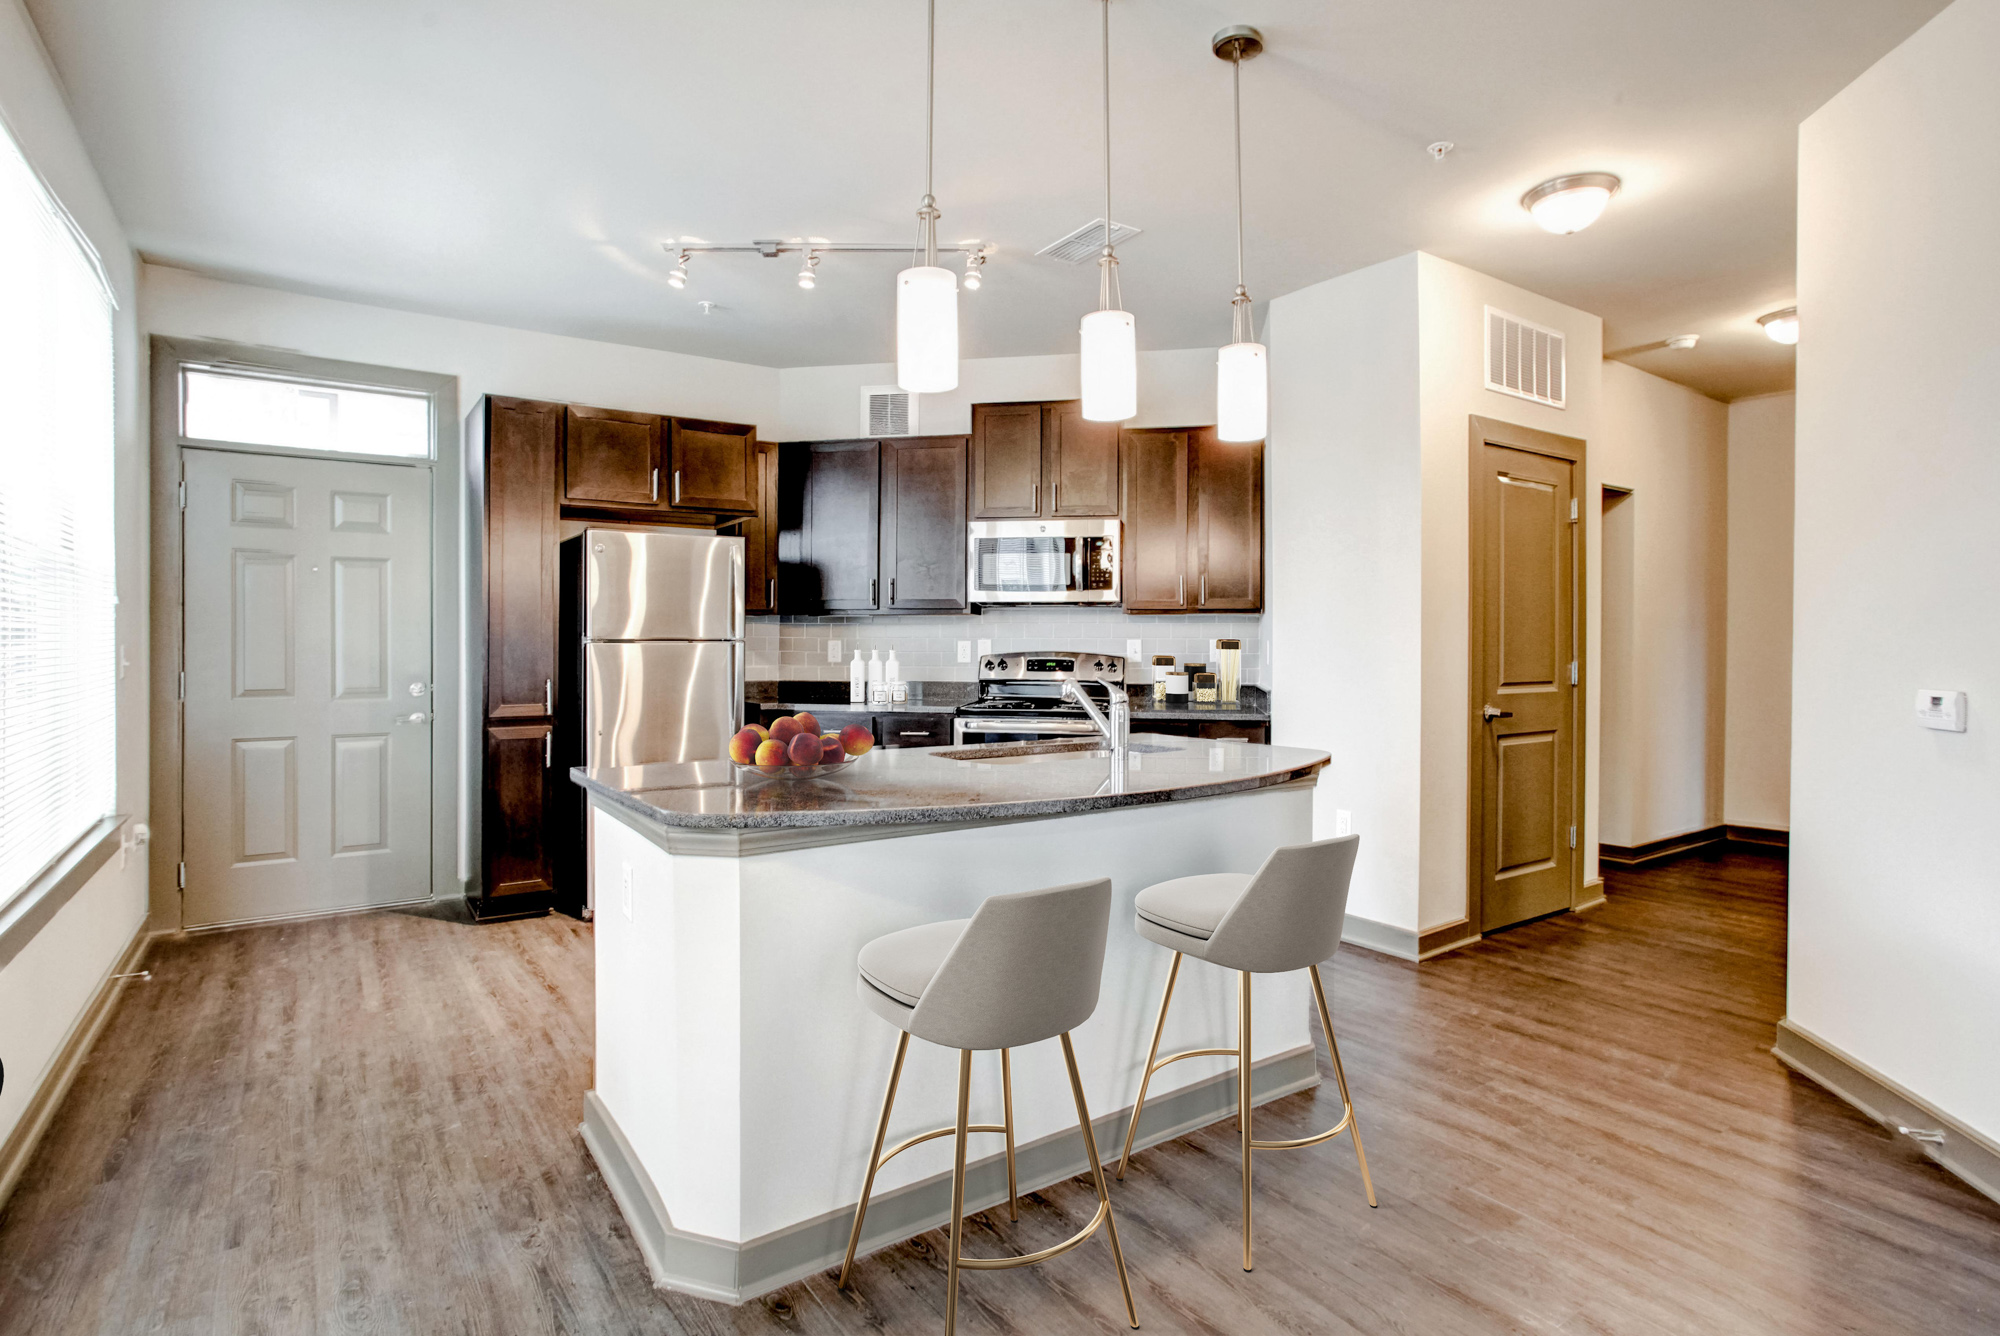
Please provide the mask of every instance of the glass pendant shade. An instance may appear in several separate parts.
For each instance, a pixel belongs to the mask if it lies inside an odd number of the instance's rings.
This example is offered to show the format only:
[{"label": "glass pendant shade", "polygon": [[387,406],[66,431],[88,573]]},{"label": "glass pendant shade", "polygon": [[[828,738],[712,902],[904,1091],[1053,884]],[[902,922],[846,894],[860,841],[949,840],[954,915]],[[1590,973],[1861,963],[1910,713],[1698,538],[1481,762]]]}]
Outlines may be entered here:
[{"label": "glass pendant shade", "polygon": [[938,266],[917,266],[900,271],[897,282],[897,383],[900,388],[915,393],[939,393],[956,389],[959,381],[958,296],[956,274]]},{"label": "glass pendant shade", "polygon": [[1219,349],[1217,368],[1217,435],[1221,441],[1235,443],[1257,442],[1266,438],[1268,419],[1268,377],[1265,345],[1243,341]]},{"label": "glass pendant shade", "polygon": [[1082,416],[1089,421],[1122,422],[1136,415],[1136,326],[1132,314],[1119,309],[1093,311],[1081,318],[1081,347]]}]

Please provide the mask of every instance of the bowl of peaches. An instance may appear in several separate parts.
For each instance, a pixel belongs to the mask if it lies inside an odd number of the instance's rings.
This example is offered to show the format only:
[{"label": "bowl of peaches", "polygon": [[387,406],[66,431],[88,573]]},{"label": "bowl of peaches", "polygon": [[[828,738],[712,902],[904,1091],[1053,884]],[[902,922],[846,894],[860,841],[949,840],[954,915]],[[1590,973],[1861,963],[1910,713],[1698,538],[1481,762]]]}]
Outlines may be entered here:
[{"label": "bowl of peaches", "polygon": [[728,758],[736,765],[738,778],[810,778],[834,774],[875,746],[875,739],[869,729],[854,723],[836,732],[822,732],[816,716],[806,711],[777,718],[768,726],[750,723],[731,738]]}]

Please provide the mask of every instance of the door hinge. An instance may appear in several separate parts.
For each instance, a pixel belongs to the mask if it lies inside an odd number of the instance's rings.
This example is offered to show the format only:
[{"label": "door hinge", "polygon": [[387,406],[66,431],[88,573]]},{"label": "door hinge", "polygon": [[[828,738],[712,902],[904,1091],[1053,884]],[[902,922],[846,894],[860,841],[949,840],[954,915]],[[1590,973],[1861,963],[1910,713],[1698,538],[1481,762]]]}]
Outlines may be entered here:
[{"label": "door hinge", "polygon": [[1579,517],[1579,503],[1577,498],[1572,497],[1569,504],[1569,521],[1573,523],[1578,521]]},{"label": "door hinge", "polygon": [[185,861],[177,863],[177,889],[184,890],[186,885],[186,870]]},{"label": "door hinge", "polygon": [[186,504],[186,486],[184,478],[177,483],[177,488],[178,508],[185,512]]},{"label": "door hinge", "polygon": [[1572,686],[1578,685],[1579,680],[1578,665],[1576,661],[1572,660],[1569,664],[1569,681]]},{"label": "door hinge", "polygon": [[178,674],[177,679],[177,701],[184,702],[186,691],[186,675],[185,670],[181,670]]},{"label": "door hinge", "polygon": [[1577,844],[1577,829],[1575,825],[1571,825],[1568,829],[1568,847],[1574,849]]}]

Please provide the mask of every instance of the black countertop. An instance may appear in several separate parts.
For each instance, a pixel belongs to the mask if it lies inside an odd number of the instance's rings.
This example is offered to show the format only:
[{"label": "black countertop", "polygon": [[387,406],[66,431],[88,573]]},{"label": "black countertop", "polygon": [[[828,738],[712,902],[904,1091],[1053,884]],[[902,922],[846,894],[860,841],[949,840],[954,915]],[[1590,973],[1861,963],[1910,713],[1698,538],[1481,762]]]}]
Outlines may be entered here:
[{"label": "black countertop", "polygon": [[[746,703],[790,713],[802,709],[835,711],[842,710],[950,714],[977,698],[977,683],[958,681],[910,682],[910,701],[883,707],[850,704],[848,682],[821,680],[767,680],[746,682]],[[1156,707],[1149,684],[1127,687],[1134,726],[1143,721],[1212,721],[1268,724],[1270,716],[1268,693],[1259,687],[1242,686],[1238,703],[1196,703],[1191,697],[1173,698]]]}]

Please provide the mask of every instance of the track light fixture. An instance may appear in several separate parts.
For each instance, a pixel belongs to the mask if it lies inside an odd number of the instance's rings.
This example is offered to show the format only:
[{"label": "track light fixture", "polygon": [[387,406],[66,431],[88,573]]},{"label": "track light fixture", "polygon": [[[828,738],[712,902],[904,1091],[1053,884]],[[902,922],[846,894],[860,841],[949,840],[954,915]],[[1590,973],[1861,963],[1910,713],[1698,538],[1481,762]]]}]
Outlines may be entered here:
[{"label": "track light fixture", "polygon": [[982,285],[982,271],[986,256],[982,251],[974,250],[967,253],[965,259],[965,270],[962,282],[963,288],[969,291],[977,291]]},{"label": "track light fixture", "polygon": [[680,252],[675,266],[669,271],[667,279],[670,286],[677,290],[685,288],[688,277],[688,271],[687,266],[690,259],[690,252],[684,249]]},{"label": "track light fixture", "polygon": [[808,250],[802,267],[798,274],[797,279],[800,288],[810,290],[816,286],[816,269],[819,263],[819,256],[816,251]]}]

